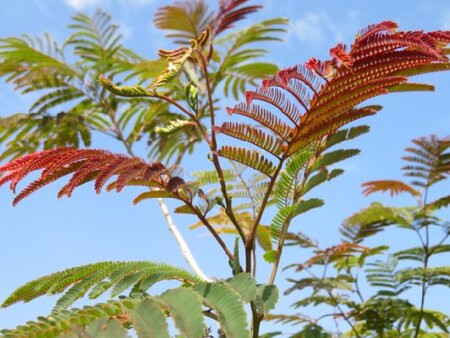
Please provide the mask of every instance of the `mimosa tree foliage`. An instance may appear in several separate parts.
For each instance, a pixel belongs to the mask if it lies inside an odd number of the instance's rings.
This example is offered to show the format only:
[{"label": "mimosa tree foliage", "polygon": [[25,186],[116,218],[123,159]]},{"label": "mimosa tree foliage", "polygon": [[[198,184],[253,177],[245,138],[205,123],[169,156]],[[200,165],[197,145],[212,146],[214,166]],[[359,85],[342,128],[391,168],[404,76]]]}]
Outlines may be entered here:
[{"label": "mimosa tree foliage", "polygon": [[[225,35],[237,22],[262,8],[245,0],[221,0],[216,11],[210,11],[205,1],[188,1],[161,8],[155,15],[155,26],[170,32],[166,37],[178,45],[174,50],[159,50],[159,60],[146,60],[122,46],[116,27],[107,14],[99,10],[92,18],[80,13],[72,19],[73,33],[61,47],[50,39],[8,38],[0,40],[0,74],[24,93],[39,91],[42,95],[32,106],[29,114],[15,114],[0,120],[0,139],[7,147],[1,158],[11,161],[0,166],[0,185],[9,184],[14,191],[24,178],[35,172],[41,173],[15,197],[14,204],[52,182],[69,177],[57,196],[70,196],[78,186],[92,182],[97,193],[104,188],[119,192],[127,186],[140,186],[142,190],[133,203],[153,198],[171,198],[180,203],[174,212],[192,215],[194,227],[206,226],[232,267],[228,279],[208,281],[182,269],[155,262],[103,262],[72,268],[36,279],[18,288],[2,305],[30,301],[45,294],[62,294],[50,316],[2,333],[7,337],[60,337],[97,336],[102,332],[110,337],[126,337],[129,329],[141,337],[169,337],[168,317],[172,318],[178,333],[185,337],[207,337],[211,333],[210,322],[218,322],[220,337],[259,337],[263,319],[306,323],[299,336],[330,337],[314,320],[298,315],[270,315],[279,297],[275,281],[284,247],[288,244],[313,249],[314,254],[308,261],[296,266],[300,272],[312,267],[334,265],[337,275],[292,280],[294,286],[287,292],[312,287],[314,294],[295,303],[297,307],[313,304],[328,304],[339,310],[333,316],[345,318],[350,328],[348,336],[390,335],[427,336],[421,324],[447,332],[449,321],[446,315],[419,308],[397,297],[411,285],[420,285],[424,299],[427,288],[434,284],[448,285],[448,267],[428,268],[427,261],[432,254],[446,251],[443,242],[432,248],[427,239],[421,247],[395,254],[388,263],[374,262],[368,270],[368,280],[375,287],[383,286],[377,297],[357,302],[335,293],[339,290],[358,292],[352,269],[364,266],[366,258],[382,252],[385,247],[369,248],[361,244],[365,238],[394,223],[419,232],[441,222],[431,214],[449,204],[448,196],[432,202],[426,201],[427,189],[448,176],[448,141],[435,138],[416,140],[417,148],[412,148],[406,175],[418,178],[411,184],[393,181],[376,181],[365,184],[365,192],[388,191],[392,194],[407,192],[419,201],[419,208],[395,209],[376,204],[348,219],[342,229],[345,241],[326,250],[289,226],[301,214],[323,205],[323,200],[310,196],[314,188],[341,175],[344,171],[333,166],[359,153],[358,149],[340,148],[345,142],[368,132],[368,126],[345,126],[350,123],[379,112],[382,107],[365,101],[385,94],[408,91],[429,91],[435,88],[428,84],[409,82],[411,76],[450,69],[447,55],[450,32],[400,31],[394,22],[387,21],[372,25],[360,31],[349,47],[341,43],[330,49],[330,59],[314,59],[279,71],[275,65],[257,61],[268,52],[259,43],[279,40],[279,34],[285,31],[286,19],[271,19]],[[186,179],[178,169],[184,158],[200,141],[208,146],[211,170],[196,173],[193,180]],[[99,132],[113,137],[123,144],[128,154],[124,155],[96,149],[80,149],[79,145],[90,146],[92,132]],[[225,109],[231,117],[218,126],[215,115],[222,110],[218,91],[223,90],[237,99],[244,94],[245,100]],[[263,283],[255,280],[257,263],[256,242],[265,250],[264,259],[272,265],[272,272]],[[68,308],[77,300],[85,296],[94,299],[108,291],[112,292],[110,301],[81,309]],[[182,285],[151,297],[146,290],[164,280],[178,280]],[[132,146],[142,139],[148,141],[150,162],[134,155]],[[424,262],[422,267],[397,271],[395,263],[403,258]],[[235,248],[228,248],[222,234],[235,234]],[[69,48],[78,59],[70,64],[66,62],[66,54]],[[275,215],[269,224],[260,224],[270,209]],[[240,243],[246,252],[238,252]]]}]

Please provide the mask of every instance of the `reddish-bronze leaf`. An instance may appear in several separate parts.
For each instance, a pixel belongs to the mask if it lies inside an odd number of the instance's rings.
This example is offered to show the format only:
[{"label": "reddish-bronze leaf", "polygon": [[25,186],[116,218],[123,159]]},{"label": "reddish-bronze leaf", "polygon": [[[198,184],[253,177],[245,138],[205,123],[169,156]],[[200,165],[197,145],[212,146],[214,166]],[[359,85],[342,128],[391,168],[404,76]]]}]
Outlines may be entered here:
[{"label": "reddish-bronze leaf", "polygon": [[379,180],[375,181],[369,181],[362,184],[364,188],[363,193],[366,196],[373,193],[378,192],[389,192],[392,197],[401,193],[408,193],[415,197],[420,197],[420,192],[415,189],[409,185],[401,181],[393,180]]},{"label": "reddish-bronze leaf", "polygon": [[38,189],[64,176],[73,175],[58,193],[58,198],[66,195],[70,197],[75,188],[87,182],[95,180],[95,190],[99,193],[103,186],[111,177],[116,176],[113,187],[118,191],[128,184],[135,185],[137,181],[144,186],[148,186],[147,182],[154,182],[160,189],[172,190],[175,181],[180,182],[181,178],[171,176],[171,171],[158,162],[148,163],[141,159],[111,153],[104,150],[67,148],[60,148],[33,153],[0,166],[0,186],[11,181],[11,189],[15,189],[16,185],[25,177],[33,171],[42,170],[41,176],[28,185],[14,200],[14,205]]},{"label": "reddish-bronze leaf", "polygon": [[214,36],[215,36],[228,29],[233,27],[234,23],[245,18],[247,15],[257,11],[263,7],[259,5],[241,7],[250,0],[220,0],[220,6],[217,15],[212,24]]},{"label": "reddish-bronze leaf", "polygon": [[370,248],[355,243],[347,242],[341,242],[343,243],[328,248],[323,250],[317,250],[313,256],[302,265],[301,264],[300,270],[304,267],[311,267],[312,265],[319,264],[331,263],[344,257],[349,257],[354,255],[363,253],[367,252]]},{"label": "reddish-bronze leaf", "polygon": [[[319,141],[335,132],[344,125],[353,121],[376,113],[379,109],[360,106],[364,102],[375,97],[393,92],[413,90],[417,91],[434,89],[431,85],[408,83],[409,76],[450,69],[450,64],[446,56],[447,50],[446,46],[450,41],[450,32],[446,31],[429,32],[417,31],[397,32],[397,25],[389,20],[367,27],[358,34],[349,50],[341,43],[330,49],[331,60],[310,59],[306,64],[281,70],[273,77],[263,80],[261,87],[246,93],[246,104],[238,104],[228,112],[237,113],[251,119],[268,128],[284,141],[282,149],[285,158],[304,148]],[[238,139],[246,139],[246,129],[237,130],[228,134]],[[423,175],[416,166],[410,170],[417,176]],[[254,100],[263,101],[264,107],[254,104]],[[271,105],[273,109],[265,108]]]}]

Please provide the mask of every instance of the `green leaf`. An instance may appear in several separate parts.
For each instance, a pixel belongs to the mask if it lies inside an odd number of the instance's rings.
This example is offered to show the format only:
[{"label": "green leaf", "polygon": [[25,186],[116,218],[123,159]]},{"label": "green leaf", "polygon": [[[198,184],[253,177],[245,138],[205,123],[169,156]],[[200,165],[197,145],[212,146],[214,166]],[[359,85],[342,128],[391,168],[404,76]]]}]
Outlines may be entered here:
[{"label": "green leaf", "polygon": [[[64,296],[58,300],[55,310],[60,310],[69,306],[75,301],[84,295],[88,290],[92,288],[90,298],[96,298],[118,283],[122,283],[120,289],[131,287],[140,284],[140,291],[145,291],[156,282],[162,280],[171,280],[188,281],[192,284],[203,281],[196,276],[182,269],[165,264],[150,262],[152,261],[138,261],[136,262],[103,262],[85,265],[68,269],[46,276],[34,280],[20,287],[3,302],[2,307],[6,307],[21,301],[27,302],[45,294],[58,294],[68,290]],[[128,277],[136,274],[142,272],[139,280]],[[146,280],[151,277],[153,282],[150,285]]]},{"label": "green leaf", "polygon": [[[328,139],[326,143],[325,148],[326,149],[333,147],[333,146],[343,142],[349,140],[356,138],[364,134],[369,132],[370,128],[369,126],[365,125],[360,125],[362,126],[358,126],[346,129],[341,129],[336,132]],[[381,105],[379,108],[381,109]]]},{"label": "green leaf", "polygon": [[256,295],[255,304],[257,308],[260,313],[267,313],[271,310],[274,309],[279,298],[279,292],[278,288],[274,285],[269,285],[263,284],[258,286]]},{"label": "green leaf", "polygon": [[247,303],[254,300],[257,292],[256,282],[250,274],[246,273],[239,273],[232,278],[227,280],[227,283],[237,292],[238,292],[242,299]]},{"label": "green leaf", "polygon": [[191,288],[179,287],[181,288],[167,290],[159,297],[168,308],[174,321],[176,326],[181,334],[185,337],[190,338],[197,338],[203,336],[204,328],[201,299],[198,293],[194,292]]},{"label": "green leaf", "polygon": [[131,312],[131,317],[134,329],[140,338],[144,337],[165,338],[169,338],[168,327],[165,314],[161,309],[158,303],[154,300],[147,298],[140,302]]},{"label": "green leaf", "polygon": [[256,238],[258,243],[264,251],[265,250],[271,250],[272,248],[272,244],[270,234],[270,230],[268,226],[260,225],[259,225],[256,231]]},{"label": "green leaf", "polygon": [[257,80],[265,78],[275,74],[278,70],[277,66],[273,64],[265,62],[259,62],[257,59],[266,55],[268,50],[254,47],[250,45],[257,43],[266,43],[274,41],[281,41],[279,34],[285,32],[289,20],[282,18],[277,18],[266,20],[247,28],[231,33],[223,38],[217,39],[215,45],[219,62],[218,71],[212,75],[212,81],[216,89],[222,82],[224,85],[224,90],[226,97],[232,93],[236,100],[240,93],[245,93],[249,85],[255,85]]},{"label": "green leaf", "polygon": [[238,275],[241,271],[239,253],[239,244],[240,242],[239,237],[237,237],[235,238],[234,249],[234,260],[230,260],[230,264],[232,268],[232,270],[233,276],[234,276]]},{"label": "green leaf", "polygon": [[297,204],[294,213],[294,217],[298,215],[309,211],[315,208],[318,208],[324,205],[324,201],[320,199],[316,198],[310,198],[312,199],[302,200],[298,203]]},{"label": "green leaf", "polygon": [[315,163],[311,169],[313,171],[318,170],[337,163],[352,157],[360,153],[360,149],[340,149],[333,151],[329,152],[322,155],[319,160],[315,162]]},{"label": "green leaf", "polygon": [[276,183],[274,194],[275,200],[279,208],[285,207],[291,204],[293,192],[295,191],[296,187],[294,183],[297,178],[301,172],[306,166],[313,155],[313,152],[307,150],[303,150],[292,156],[288,161],[285,168],[281,173]]},{"label": "green leaf", "polygon": [[146,199],[161,198],[176,198],[175,195],[167,191],[163,190],[156,190],[154,191],[150,191],[144,192],[140,194],[133,200],[133,204],[135,205]]},{"label": "green leaf", "polygon": [[412,211],[415,209],[407,208],[401,208],[387,207],[380,203],[374,202],[368,207],[354,214],[345,220],[340,229],[340,231],[346,239],[352,242],[359,243],[365,239],[383,230],[387,225],[397,225],[403,227],[410,228],[413,221]]},{"label": "green leaf", "polygon": [[271,263],[271,264],[275,262],[276,257],[277,253],[277,250],[269,250],[264,253],[263,257],[266,262]]},{"label": "green leaf", "polygon": [[166,135],[170,135],[174,133],[178,132],[187,126],[195,126],[195,125],[192,121],[186,120],[177,119],[177,120],[168,121],[170,122],[166,126],[162,127],[157,127],[154,129],[156,133]]},{"label": "green leaf", "polygon": [[159,96],[153,91],[151,91],[143,87],[138,85],[134,86],[118,86],[113,84],[112,81],[102,74],[101,73],[97,79],[99,84],[112,93],[118,96],[131,97],[154,97]]},{"label": "green leaf", "polygon": [[427,210],[432,211],[440,210],[440,209],[448,207],[450,204],[450,195],[449,195],[447,196],[446,196],[439,198],[436,200],[427,204],[426,206]]},{"label": "green leaf", "polygon": [[[99,331],[106,327],[108,335],[106,337],[114,337],[114,332],[122,333],[123,329],[119,323],[115,319],[109,318],[119,318],[128,315],[129,310],[135,306],[136,300],[125,299],[118,301],[111,301],[90,306],[85,306],[81,309],[76,308],[56,313],[49,317],[40,317],[35,321],[28,321],[25,325],[21,325],[14,329],[10,330],[1,330],[0,332],[5,337],[57,337],[61,334],[63,338],[82,337],[86,336],[85,326],[91,333],[101,335],[102,338],[106,336],[101,334],[106,331]],[[126,337],[124,334],[118,337]]]},{"label": "green leaf", "polygon": [[260,155],[257,151],[231,146],[223,146],[217,153],[222,157],[227,158],[231,160],[239,162],[246,166],[250,167],[270,177],[273,173],[275,171],[275,167],[272,162],[265,157],[266,156]]},{"label": "green leaf", "polygon": [[176,213],[183,214],[195,214],[195,213],[190,206],[183,205],[174,209],[175,214]]},{"label": "green leaf", "polygon": [[185,97],[191,109],[195,112],[197,112],[198,108],[198,88],[192,84],[189,84],[185,86]]},{"label": "green leaf", "polygon": [[295,334],[295,337],[302,338],[330,338],[333,336],[332,335],[323,329],[320,325],[314,324],[307,324],[299,333]]},{"label": "green leaf", "polygon": [[410,288],[410,285],[407,283],[402,283],[400,274],[397,270],[397,260],[395,256],[390,258],[385,262],[378,260],[372,263],[368,263],[367,266],[370,268],[365,269],[367,279],[371,286],[373,287],[382,288],[378,292],[379,295],[387,296],[391,297],[393,296],[397,296]]},{"label": "green leaf", "polygon": [[93,322],[87,327],[86,332],[90,338],[125,338],[129,337],[127,334],[127,330],[115,319],[102,318]]},{"label": "green leaf", "polygon": [[193,289],[201,295],[205,300],[205,304],[214,310],[218,317],[221,329],[227,337],[250,337],[250,333],[247,324],[247,316],[241,300],[239,294],[230,287],[222,284],[214,283],[202,283],[194,286]]}]

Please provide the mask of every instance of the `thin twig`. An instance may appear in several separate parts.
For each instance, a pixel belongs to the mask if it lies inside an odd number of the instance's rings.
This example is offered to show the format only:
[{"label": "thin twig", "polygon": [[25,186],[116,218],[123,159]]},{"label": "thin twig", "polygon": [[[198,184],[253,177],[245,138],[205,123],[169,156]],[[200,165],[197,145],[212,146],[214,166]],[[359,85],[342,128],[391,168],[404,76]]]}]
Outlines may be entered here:
[{"label": "thin twig", "polygon": [[179,199],[183,201],[193,212],[207,228],[216,240],[230,260],[233,261],[234,259],[234,255],[230,252],[225,243],[222,239],[218,234],[214,228],[209,222],[203,214],[188,200],[178,195]]},{"label": "thin twig", "polygon": [[257,228],[261,220],[270,197],[272,192],[275,185],[276,180],[283,166],[285,158],[283,157],[280,161],[277,167],[272,176],[268,186],[264,197],[261,203],[261,206],[253,224],[250,234],[247,239],[245,243],[246,255],[246,272],[251,272],[252,270],[251,264],[252,250],[254,250],[256,234]]},{"label": "thin twig", "polygon": [[[350,327],[354,333],[357,338],[361,338],[360,334],[359,333],[352,323],[350,319],[343,310],[339,304],[336,298],[330,290],[326,290],[326,291],[329,296],[333,301],[335,306],[338,310],[341,315]],[[305,267],[304,266],[304,270],[308,272],[313,278],[317,278],[317,276],[311,272],[312,271]],[[321,279],[323,280],[325,278],[325,274],[323,274]]]},{"label": "thin twig", "polygon": [[[293,217],[289,216],[284,223],[281,230],[278,240],[277,251],[276,250],[275,260],[273,264],[271,275],[269,281],[269,285],[274,283],[279,266],[284,245],[285,238],[287,234],[290,223]],[[314,164],[319,157],[323,147],[325,139],[318,143],[313,157],[309,160],[305,170],[303,176],[302,180],[297,189],[293,195],[292,201],[292,205],[296,204],[302,196],[300,192],[302,191],[311,173],[310,169]],[[280,166],[280,171],[283,164],[284,158],[281,159]],[[278,175],[278,172],[275,173]]]},{"label": "thin twig", "polygon": [[197,54],[198,54],[201,61],[201,66],[205,77],[206,87],[208,99],[210,114],[211,124],[211,138],[210,147],[214,166],[218,175],[222,193],[225,200],[225,212],[237,230],[243,242],[245,243],[246,237],[243,228],[235,217],[231,202],[231,198],[228,194],[224,177],[223,171],[220,164],[217,153],[217,148],[216,133],[214,129],[215,125],[215,117],[212,94],[209,78],[207,66],[207,62],[204,56],[200,50],[196,50]]},{"label": "thin twig", "polygon": [[[424,309],[427,290],[427,284],[425,271],[427,270],[428,266],[428,261],[430,256],[429,249],[429,226],[428,222],[425,226],[425,240],[423,240],[419,232],[419,237],[422,243],[424,251],[423,273],[421,281],[421,296],[420,307],[419,318],[416,325],[415,331],[413,337],[417,338],[420,332],[420,328],[423,318]],[[423,212],[426,221],[427,213],[427,205],[428,189],[429,185],[427,184],[424,191],[423,206]],[[430,174],[428,175],[428,184],[430,180]]]}]

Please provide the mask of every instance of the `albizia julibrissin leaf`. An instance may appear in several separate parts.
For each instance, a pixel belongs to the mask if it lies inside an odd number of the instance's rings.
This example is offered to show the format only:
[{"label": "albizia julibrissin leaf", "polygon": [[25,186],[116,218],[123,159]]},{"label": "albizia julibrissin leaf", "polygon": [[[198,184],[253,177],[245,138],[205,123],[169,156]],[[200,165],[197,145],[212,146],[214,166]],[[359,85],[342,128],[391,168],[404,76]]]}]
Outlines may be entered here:
[{"label": "albizia julibrissin leaf", "polygon": [[420,192],[415,189],[411,186],[401,181],[393,180],[379,180],[375,181],[369,181],[362,184],[364,188],[363,193],[366,196],[373,193],[378,192],[389,192],[391,196],[394,196],[401,193],[408,193],[415,197],[420,197]]},{"label": "albizia julibrissin leaf", "polygon": [[[412,90],[432,90],[431,86],[424,84],[415,84],[407,82],[409,76],[435,71],[450,70],[445,48],[450,41],[450,31],[425,32],[421,31],[402,32],[397,30],[395,22],[387,21],[370,26],[359,33],[349,50],[342,42],[330,50],[331,59],[323,61],[312,58],[307,63],[282,70],[274,76],[263,81],[261,87],[246,93],[245,116],[270,132],[283,138],[280,147],[283,153],[282,161],[297,152],[334,133],[344,125],[358,119],[378,113],[379,106],[360,106],[363,102],[374,97],[394,92]],[[260,101],[274,109],[265,109],[265,116],[274,116],[270,119],[271,123],[261,123],[260,107],[253,101]],[[233,113],[242,111],[243,103],[227,110]],[[284,130],[288,129],[288,135],[280,135],[281,122]],[[280,112],[283,116],[283,122],[276,120]]]},{"label": "albizia julibrissin leaf", "polygon": [[[344,44],[339,44],[330,50],[331,59],[324,61],[310,59],[307,63],[282,70],[272,77],[263,81],[261,88],[247,93],[245,103],[226,110],[233,114],[239,114],[256,122],[258,128],[266,129],[268,133],[256,132],[252,129],[243,128],[235,135],[230,132],[226,135],[255,144],[269,152],[268,157],[256,151],[228,145],[217,150],[218,155],[236,161],[263,173],[269,177],[279,172],[282,163],[289,157],[333,134],[344,125],[357,119],[374,114],[379,110],[378,106],[360,106],[364,101],[387,93],[409,82],[407,77],[416,74],[450,69],[450,64],[446,55],[446,47],[450,40],[450,31],[425,32],[421,31],[402,32],[396,31],[397,25],[393,22],[388,21],[370,26],[359,33],[348,52]],[[171,191],[167,186],[170,175],[160,176],[167,169],[159,163],[148,164],[141,160],[124,157],[97,150],[78,150],[65,148],[52,151],[32,154],[0,167],[0,171],[6,174],[0,178],[0,184],[10,181],[13,189],[20,180],[32,171],[44,169],[42,176],[17,196],[15,203],[41,187],[62,176],[73,174],[68,184],[61,190],[60,195],[70,195],[75,187],[94,178],[99,187],[111,176],[117,175],[117,190],[121,189],[128,180],[144,178],[160,184],[162,189]],[[229,131],[229,125],[225,124],[212,130]],[[439,166],[447,168],[449,163],[446,158]],[[265,107],[253,103],[253,101],[261,101]],[[274,149],[273,144],[280,148],[281,152]],[[272,105],[272,111],[265,108]],[[274,165],[272,158],[279,163]],[[184,56],[185,48],[180,51]]]},{"label": "albizia julibrissin leaf", "polygon": [[170,183],[173,179],[170,174],[171,171],[162,164],[158,162],[149,163],[139,158],[134,158],[118,154],[114,154],[104,150],[65,148],[58,148],[39,152],[36,152],[0,166],[0,186],[10,181],[10,188],[15,191],[17,184],[25,177],[35,171],[42,170],[40,177],[36,179],[17,195],[13,202],[14,205],[38,189],[64,176],[73,175],[58,193],[58,197],[70,196],[75,188],[89,181],[95,180],[95,189],[98,194],[110,178],[115,177],[114,187],[118,192],[125,186],[139,181],[142,185],[146,185],[146,181],[163,190],[169,190]]},{"label": "albizia julibrissin leaf", "polygon": [[213,37],[215,37],[224,31],[233,27],[235,23],[245,18],[247,15],[255,12],[263,7],[259,5],[245,5],[250,0],[219,0],[219,9],[215,12],[210,11],[208,7],[209,2],[201,0],[187,0],[189,1],[177,2],[174,5],[161,7],[156,13],[153,21],[156,27],[160,29],[172,31],[167,37],[176,38],[175,43],[187,44],[190,39],[197,37],[200,32],[204,30],[209,26],[212,30]]},{"label": "albizia julibrissin leaf", "polygon": [[430,135],[432,136],[419,138],[413,140],[414,146],[406,148],[407,155],[402,158],[408,164],[401,169],[404,170],[404,176],[412,177],[413,181],[410,183],[417,187],[422,188],[429,187],[443,180],[450,175],[450,137],[439,138],[435,135]]}]

